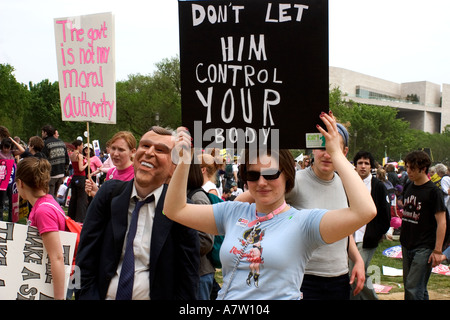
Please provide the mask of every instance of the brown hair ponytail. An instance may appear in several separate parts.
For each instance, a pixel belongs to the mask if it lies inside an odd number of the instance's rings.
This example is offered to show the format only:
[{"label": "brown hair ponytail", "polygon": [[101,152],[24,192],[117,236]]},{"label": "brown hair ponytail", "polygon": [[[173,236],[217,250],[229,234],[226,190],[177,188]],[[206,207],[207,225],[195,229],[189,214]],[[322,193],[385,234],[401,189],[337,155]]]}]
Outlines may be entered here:
[{"label": "brown hair ponytail", "polygon": [[47,159],[42,159],[35,157],[27,157],[22,160],[18,163],[16,175],[16,180],[19,179],[32,189],[37,190],[41,190],[48,194],[49,188],[51,165]]}]

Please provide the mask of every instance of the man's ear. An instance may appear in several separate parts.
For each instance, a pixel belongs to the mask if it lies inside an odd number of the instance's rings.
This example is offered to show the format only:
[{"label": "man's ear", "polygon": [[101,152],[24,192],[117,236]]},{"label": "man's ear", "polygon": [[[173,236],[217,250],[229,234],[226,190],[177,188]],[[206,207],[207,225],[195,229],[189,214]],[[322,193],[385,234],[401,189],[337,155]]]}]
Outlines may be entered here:
[{"label": "man's ear", "polygon": [[343,152],[345,156],[347,156],[349,149],[348,147],[344,147]]}]

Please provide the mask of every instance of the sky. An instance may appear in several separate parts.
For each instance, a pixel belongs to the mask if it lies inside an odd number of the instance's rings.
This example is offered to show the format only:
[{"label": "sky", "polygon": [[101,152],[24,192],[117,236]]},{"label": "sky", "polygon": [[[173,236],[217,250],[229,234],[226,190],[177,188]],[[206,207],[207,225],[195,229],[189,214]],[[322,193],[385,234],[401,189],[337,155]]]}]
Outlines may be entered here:
[{"label": "sky", "polygon": [[[58,80],[54,29],[53,24],[55,18],[110,12],[115,15],[116,71],[116,81],[127,80],[129,75],[134,74],[148,75],[154,72],[156,63],[179,54],[178,14],[178,0],[80,0],[76,1],[60,0],[0,0],[0,64],[11,64],[15,69],[14,74],[18,82],[27,84],[31,80],[34,84],[48,78],[51,82]],[[429,81],[437,84],[450,83],[450,20],[448,16],[450,9],[450,0],[329,0],[329,66],[344,68],[398,83],[420,81]]]}]

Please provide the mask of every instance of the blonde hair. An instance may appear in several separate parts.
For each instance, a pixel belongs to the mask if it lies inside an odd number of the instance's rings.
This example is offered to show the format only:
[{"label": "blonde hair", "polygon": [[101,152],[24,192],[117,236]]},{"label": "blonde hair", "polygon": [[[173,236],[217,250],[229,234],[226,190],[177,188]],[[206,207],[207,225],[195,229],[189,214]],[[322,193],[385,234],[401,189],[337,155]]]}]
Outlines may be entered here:
[{"label": "blonde hair", "polygon": [[385,181],[386,179],[386,170],[382,168],[378,168],[376,172],[376,175],[377,179],[382,180],[380,181]]},{"label": "blonde hair", "polygon": [[49,188],[51,166],[48,160],[43,158],[31,157],[27,157],[20,161],[17,166],[16,180],[20,179],[23,182],[29,187],[34,190],[41,190],[48,194]]},{"label": "blonde hair", "polygon": [[206,171],[207,175],[210,180],[215,181],[216,175],[217,170],[220,168],[220,164],[218,163],[217,159],[210,154],[206,153],[205,153],[198,155],[198,161],[201,167],[202,168],[206,168]]}]

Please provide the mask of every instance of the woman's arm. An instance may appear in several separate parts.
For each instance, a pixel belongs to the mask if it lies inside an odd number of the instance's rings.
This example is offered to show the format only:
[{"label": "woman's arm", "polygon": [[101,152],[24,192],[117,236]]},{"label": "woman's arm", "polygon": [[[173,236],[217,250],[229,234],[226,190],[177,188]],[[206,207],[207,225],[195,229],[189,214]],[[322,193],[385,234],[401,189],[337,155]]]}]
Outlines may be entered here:
[{"label": "woman's arm", "polygon": [[48,253],[51,265],[51,273],[53,281],[54,295],[54,299],[59,300],[64,300],[66,296],[66,292],[64,290],[64,281],[65,275],[64,260],[62,248],[58,231],[50,231],[42,234],[43,243]]},{"label": "woman's arm", "polygon": [[350,284],[354,283],[356,277],[356,285],[353,294],[355,296],[363,289],[365,280],[365,267],[364,262],[358,249],[355,241],[352,235],[350,235],[348,241],[349,241],[348,254],[349,259],[353,262],[354,265],[350,277]]},{"label": "woman's arm", "polygon": [[432,267],[436,267],[438,265],[443,261],[442,256],[442,249],[445,236],[446,226],[446,211],[436,212],[435,217],[437,224],[436,234],[435,247],[433,252],[430,256],[428,262],[432,264]]},{"label": "woman's arm", "polygon": [[184,128],[178,128],[175,146],[172,152],[172,160],[179,159],[177,166],[171,178],[165,198],[163,212],[170,219],[188,227],[207,233],[214,234],[218,233],[216,226],[212,205],[203,205],[187,204],[186,199],[187,182],[191,159],[191,138]]},{"label": "woman's arm", "polygon": [[77,156],[78,160],[78,164],[79,170],[80,172],[85,170],[88,165],[88,162],[84,163],[83,164],[84,160],[83,162],[84,158],[83,155],[79,153]]},{"label": "woman's arm", "polygon": [[349,204],[349,208],[328,211],[324,216],[320,224],[320,230],[323,240],[327,243],[332,243],[349,235],[372,220],[376,215],[376,208],[368,190],[361,179],[343,153],[340,143],[339,136],[335,120],[330,113],[330,115],[322,113],[321,118],[327,128],[327,131],[317,125],[319,131],[323,134],[326,140],[326,151],[330,154],[334,167],[337,171],[342,181],[348,197]]},{"label": "woman's arm", "polygon": [[12,150],[15,157],[16,156],[20,155],[25,152],[25,149],[11,137],[9,137],[12,142],[14,143],[17,148],[17,150]]}]

